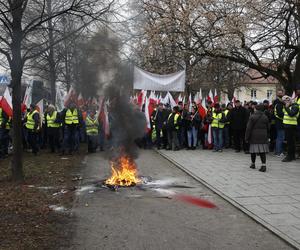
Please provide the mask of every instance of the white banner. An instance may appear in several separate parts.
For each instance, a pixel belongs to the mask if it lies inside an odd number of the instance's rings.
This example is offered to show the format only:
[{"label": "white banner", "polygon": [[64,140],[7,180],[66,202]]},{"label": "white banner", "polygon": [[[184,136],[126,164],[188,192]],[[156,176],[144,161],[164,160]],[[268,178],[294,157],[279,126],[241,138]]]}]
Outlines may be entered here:
[{"label": "white banner", "polygon": [[185,88],[185,83],[186,75],[184,70],[176,73],[165,75],[161,75],[148,72],[141,69],[135,66],[134,71],[134,89],[143,90],[165,91],[182,92],[184,92]]}]

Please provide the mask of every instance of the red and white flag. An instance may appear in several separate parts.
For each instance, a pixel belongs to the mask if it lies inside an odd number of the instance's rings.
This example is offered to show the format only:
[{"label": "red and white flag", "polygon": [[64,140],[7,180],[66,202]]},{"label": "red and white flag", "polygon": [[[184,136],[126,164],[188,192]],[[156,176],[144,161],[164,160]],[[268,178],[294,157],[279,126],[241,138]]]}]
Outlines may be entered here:
[{"label": "red and white flag", "polygon": [[29,108],[32,101],[32,87],[29,83],[26,88],[25,95],[24,94],[23,104],[27,106],[25,107],[28,107]]},{"label": "red and white flag", "polygon": [[144,112],[146,120],[146,127],[147,131],[150,131],[151,129],[150,117],[149,110],[149,103],[150,105],[148,97],[146,97],[145,104],[145,112]]},{"label": "red and white flag", "polygon": [[294,90],[291,98],[294,99],[296,98],[296,94]]},{"label": "red and white flag", "polygon": [[79,107],[82,107],[85,103],[85,102],[81,93],[80,93],[77,99],[77,103]]},{"label": "red and white flag", "polygon": [[210,89],[208,96],[207,95],[207,100],[212,102],[213,104],[214,102],[214,97],[212,92]]},{"label": "red and white flag", "polygon": [[64,106],[67,107],[72,101],[74,102],[78,101],[77,100],[76,96],[77,97],[75,89],[71,86],[66,96],[65,97],[64,102]]},{"label": "red and white flag", "polygon": [[202,99],[202,104],[201,102],[198,106],[199,115],[200,115],[203,120],[206,115],[207,111],[205,99]]},{"label": "red and white flag", "polygon": [[218,103],[219,101],[219,97],[217,93],[217,91],[215,88],[214,97],[214,103]]},{"label": "red and white flag", "polygon": [[192,97],[190,92],[189,99],[189,112],[193,111],[192,110]]},{"label": "red and white flag", "polygon": [[138,105],[140,108],[141,111],[142,109],[142,108],[145,103],[145,99],[147,95],[147,91],[143,90],[142,89],[138,96]]},{"label": "red and white flag", "polygon": [[0,105],[5,113],[10,117],[14,116],[13,115],[12,98],[10,94],[9,89],[10,88],[6,87],[4,94],[1,100],[1,105]]}]

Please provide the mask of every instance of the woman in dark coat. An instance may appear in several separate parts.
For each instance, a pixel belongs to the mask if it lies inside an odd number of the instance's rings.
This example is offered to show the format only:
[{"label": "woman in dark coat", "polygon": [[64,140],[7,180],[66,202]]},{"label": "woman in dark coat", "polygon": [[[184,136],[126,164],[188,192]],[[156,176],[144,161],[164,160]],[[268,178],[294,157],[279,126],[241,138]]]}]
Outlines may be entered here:
[{"label": "woman in dark coat", "polygon": [[268,117],[264,113],[264,106],[260,104],[255,107],[255,113],[250,116],[247,126],[245,137],[246,142],[250,143],[250,147],[251,159],[252,163],[250,168],[255,169],[255,165],[256,155],[259,154],[261,159],[262,165],[259,171],[264,172],[266,171],[266,153],[269,152],[268,137],[269,139],[269,121]]}]

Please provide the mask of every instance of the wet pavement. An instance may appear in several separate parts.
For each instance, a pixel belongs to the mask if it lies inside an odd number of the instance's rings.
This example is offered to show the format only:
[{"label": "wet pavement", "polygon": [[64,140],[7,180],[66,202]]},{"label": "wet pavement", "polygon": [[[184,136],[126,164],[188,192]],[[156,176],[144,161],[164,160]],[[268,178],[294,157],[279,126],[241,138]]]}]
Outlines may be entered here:
[{"label": "wet pavement", "polygon": [[[139,171],[139,175],[143,177],[144,183],[135,187],[120,188],[115,191],[102,185],[104,180],[110,175],[110,168],[109,163],[104,157],[104,153],[91,155],[86,158],[80,174],[83,178],[80,188],[76,192],[76,198],[72,212],[75,216],[74,225],[74,233],[70,249],[128,249],[132,250],[149,249],[233,249],[294,249],[289,245],[201,184],[153,151],[141,151],[137,163]],[[217,206],[217,208],[206,208],[199,206],[198,198],[208,202]],[[178,199],[182,196],[196,198],[196,202],[192,199]]]}]

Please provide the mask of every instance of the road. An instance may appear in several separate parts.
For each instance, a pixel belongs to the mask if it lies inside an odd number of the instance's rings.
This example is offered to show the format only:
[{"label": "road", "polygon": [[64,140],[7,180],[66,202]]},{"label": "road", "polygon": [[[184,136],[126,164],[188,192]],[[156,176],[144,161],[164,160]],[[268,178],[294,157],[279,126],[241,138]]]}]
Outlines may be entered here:
[{"label": "road", "polygon": [[[151,185],[141,188],[135,187],[117,190],[117,192],[101,187],[101,181],[110,175],[109,162],[104,158],[105,153],[88,156],[82,169],[83,180],[77,194],[73,210],[76,218],[74,225],[74,235],[69,249],[126,249],[134,250],[151,249],[155,250],[178,249],[182,250],[199,249],[265,249],[294,249],[286,243],[201,184],[153,151],[141,151],[137,163],[140,176],[145,176],[152,181]],[[180,201],[172,196],[171,192],[190,195],[208,200],[217,205],[217,209],[203,208]]]}]

